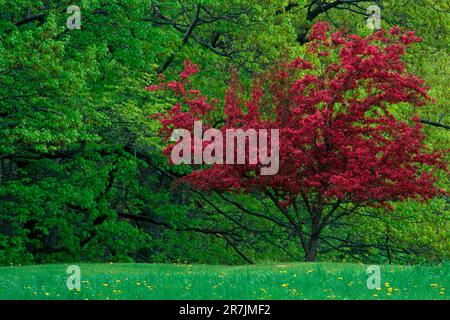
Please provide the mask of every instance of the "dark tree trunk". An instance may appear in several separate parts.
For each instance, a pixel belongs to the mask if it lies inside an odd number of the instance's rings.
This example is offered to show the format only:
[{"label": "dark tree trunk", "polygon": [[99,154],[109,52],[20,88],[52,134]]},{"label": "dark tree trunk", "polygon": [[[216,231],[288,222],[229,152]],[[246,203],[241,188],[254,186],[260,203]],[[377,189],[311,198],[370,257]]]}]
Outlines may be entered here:
[{"label": "dark tree trunk", "polygon": [[309,242],[308,249],[305,253],[305,262],[314,262],[316,261],[317,253],[318,253],[319,241],[318,237],[312,237],[310,241]]},{"label": "dark tree trunk", "polygon": [[307,247],[305,251],[305,262],[312,262],[316,261],[318,250],[320,243],[320,239],[319,241],[321,230],[321,218],[323,215],[323,199],[320,194],[317,199],[317,203],[312,207],[310,212],[311,216],[311,229],[308,244],[307,242]]}]

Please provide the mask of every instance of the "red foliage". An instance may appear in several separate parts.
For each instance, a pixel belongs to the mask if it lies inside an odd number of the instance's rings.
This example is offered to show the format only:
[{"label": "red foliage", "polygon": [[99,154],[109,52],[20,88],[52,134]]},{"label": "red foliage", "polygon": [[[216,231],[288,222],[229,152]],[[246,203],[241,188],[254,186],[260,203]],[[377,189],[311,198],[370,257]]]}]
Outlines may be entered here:
[{"label": "red foliage", "polygon": [[[285,195],[286,202],[297,194],[318,195],[327,202],[336,199],[360,202],[379,202],[404,199],[411,197],[426,199],[436,194],[434,174],[438,167],[447,171],[441,156],[426,149],[419,119],[414,118],[407,122],[397,120],[387,107],[394,104],[422,106],[430,101],[424,81],[405,71],[405,63],[401,60],[405,47],[421,40],[411,32],[404,32],[397,27],[389,31],[380,31],[367,37],[362,37],[341,31],[331,34],[331,28],[327,23],[319,22],[312,29],[308,51],[312,59],[298,58],[289,63],[283,63],[255,80],[249,99],[242,98],[238,81],[233,79],[222,106],[212,102],[198,91],[184,89],[191,75],[199,70],[188,61],[178,81],[164,83],[147,89],[154,90],[169,88],[184,99],[161,118],[167,140],[175,127],[193,130],[193,121],[202,120],[204,129],[214,126],[214,118],[219,112],[226,115],[220,130],[229,128],[254,129],[280,129],[280,168],[278,174],[271,176],[259,176],[259,165],[217,165],[198,168],[183,179],[197,188],[208,190],[219,190],[262,188],[269,187]],[[173,145],[169,144],[165,151],[169,156]]]}]

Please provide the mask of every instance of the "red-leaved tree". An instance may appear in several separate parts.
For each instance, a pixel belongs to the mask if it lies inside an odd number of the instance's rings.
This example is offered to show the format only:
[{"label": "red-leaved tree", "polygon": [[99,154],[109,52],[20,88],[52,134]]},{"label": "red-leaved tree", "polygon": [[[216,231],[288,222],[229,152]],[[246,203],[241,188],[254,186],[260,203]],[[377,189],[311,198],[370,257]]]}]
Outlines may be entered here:
[{"label": "red-leaved tree", "polygon": [[[297,236],[304,251],[306,261],[315,261],[324,228],[364,206],[388,206],[387,202],[403,200],[408,198],[427,199],[442,191],[436,189],[435,170],[447,170],[440,155],[427,149],[418,117],[401,122],[393,116],[391,106],[406,107],[421,107],[430,101],[424,81],[405,71],[405,64],[402,60],[406,46],[421,40],[411,32],[405,32],[396,27],[364,37],[340,31],[333,33],[327,23],[319,22],[312,28],[307,56],[288,63],[281,63],[272,70],[256,78],[249,94],[245,95],[235,77],[223,102],[207,98],[198,91],[190,89],[190,76],[198,72],[197,66],[187,61],[178,81],[166,82],[148,87],[148,90],[172,90],[181,100],[168,113],[160,116],[168,146],[165,151],[169,156],[174,144],[169,139],[174,129],[193,129],[194,121],[202,121],[204,130],[215,127],[223,131],[230,128],[251,129],[279,129],[280,166],[277,175],[265,176],[259,174],[260,164],[221,165],[198,166],[182,180],[195,188],[204,190],[252,192],[257,190],[270,200],[284,219],[279,225],[287,228]],[[263,212],[260,217],[270,219],[271,212]],[[241,210],[247,210],[241,203],[233,202]]]}]

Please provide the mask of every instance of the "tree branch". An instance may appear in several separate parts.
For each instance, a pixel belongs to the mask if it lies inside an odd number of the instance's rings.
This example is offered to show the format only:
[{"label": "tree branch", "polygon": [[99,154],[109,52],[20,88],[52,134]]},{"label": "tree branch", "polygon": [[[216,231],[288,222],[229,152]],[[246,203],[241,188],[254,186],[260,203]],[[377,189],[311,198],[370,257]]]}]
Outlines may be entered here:
[{"label": "tree branch", "polygon": [[450,125],[448,125],[440,123],[425,119],[421,119],[420,121],[421,123],[436,127],[444,128],[445,129],[450,130]]}]

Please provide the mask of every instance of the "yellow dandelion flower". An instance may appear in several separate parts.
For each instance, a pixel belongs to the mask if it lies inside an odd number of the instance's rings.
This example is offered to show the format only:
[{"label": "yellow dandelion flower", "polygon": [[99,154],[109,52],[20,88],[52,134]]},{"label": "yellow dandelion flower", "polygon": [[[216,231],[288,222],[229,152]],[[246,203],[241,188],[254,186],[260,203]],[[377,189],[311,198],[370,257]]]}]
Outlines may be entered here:
[{"label": "yellow dandelion flower", "polygon": [[106,283],[103,283],[102,286],[106,287],[110,286]]},{"label": "yellow dandelion flower", "polygon": [[431,287],[438,287],[439,285],[435,283],[430,284]]},{"label": "yellow dandelion flower", "polygon": [[384,285],[386,286],[384,287],[389,287],[390,285],[389,281],[388,283],[387,281]]},{"label": "yellow dandelion flower", "polygon": [[45,296],[49,296],[50,294],[51,293],[45,292]]},{"label": "yellow dandelion flower", "polygon": [[114,282],[118,283],[121,283],[121,280],[118,279]]},{"label": "yellow dandelion flower", "polygon": [[288,284],[282,284],[281,287],[288,287]]}]

